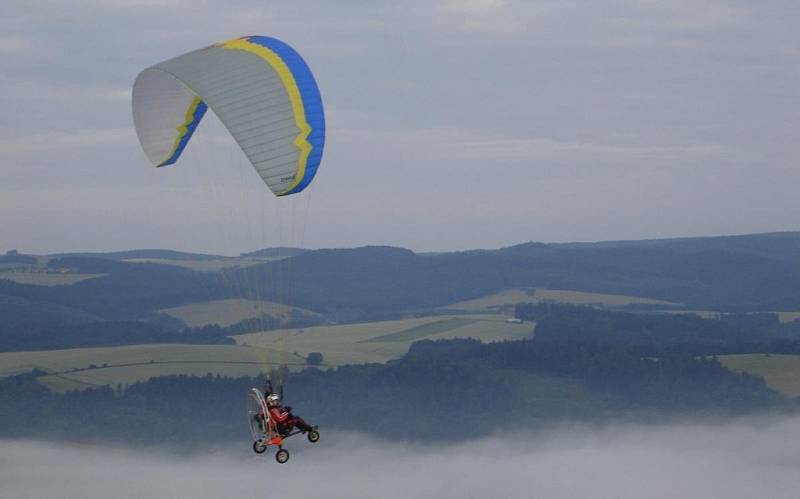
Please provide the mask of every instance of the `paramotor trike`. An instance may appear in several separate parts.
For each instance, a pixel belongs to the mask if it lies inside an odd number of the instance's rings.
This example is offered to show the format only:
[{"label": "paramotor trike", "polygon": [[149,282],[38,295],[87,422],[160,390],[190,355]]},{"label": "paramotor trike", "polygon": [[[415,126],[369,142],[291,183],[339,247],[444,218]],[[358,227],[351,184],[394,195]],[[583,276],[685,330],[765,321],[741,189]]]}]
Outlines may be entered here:
[{"label": "paramotor trike", "polygon": [[[278,426],[270,417],[265,398],[259,389],[253,387],[247,395],[247,414],[253,441],[252,447],[254,452],[262,455],[270,445],[278,447],[275,457],[278,462],[282,464],[289,460],[289,451],[282,447],[284,441],[290,437],[304,432],[296,428],[287,432],[282,432]],[[320,437],[319,430],[315,427],[306,433],[308,441],[312,443],[318,442]]]}]

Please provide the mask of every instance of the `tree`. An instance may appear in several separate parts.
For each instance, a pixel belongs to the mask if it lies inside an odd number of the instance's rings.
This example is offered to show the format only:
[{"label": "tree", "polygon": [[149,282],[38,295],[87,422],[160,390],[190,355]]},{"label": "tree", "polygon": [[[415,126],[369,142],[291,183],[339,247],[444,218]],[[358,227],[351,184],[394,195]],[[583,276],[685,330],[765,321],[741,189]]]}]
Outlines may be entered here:
[{"label": "tree", "polygon": [[306,363],[309,365],[317,365],[322,364],[323,360],[323,356],[322,353],[318,352],[311,352],[307,355],[306,359]]}]

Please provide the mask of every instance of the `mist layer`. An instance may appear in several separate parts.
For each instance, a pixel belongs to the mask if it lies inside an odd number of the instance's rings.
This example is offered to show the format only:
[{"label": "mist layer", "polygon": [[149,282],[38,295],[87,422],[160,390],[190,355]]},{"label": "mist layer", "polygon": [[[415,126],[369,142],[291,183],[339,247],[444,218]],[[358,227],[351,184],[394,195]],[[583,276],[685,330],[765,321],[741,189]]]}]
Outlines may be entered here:
[{"label": "mist layer", "polygon": [[0,496],[19,498],[63,497],[96,499],[108,497],[232,498],[266,494],[275,497],[343,499],[428,497],[433,498],[495,497],[514,498],[696,498],[795,498],[800,480],[800,417],[756,419],[720,425],[621,426],[598,429],[571,427],[533,434],[504,434],[455,446],[389,444],[353,434],[326,434],[316,447],[302,440],[290,441],[292,459],[284,466],[275,462],[270,452],[261,456],[250,453],[247,440],[203,455],[184,455],[172,449],[168,452],[22,441],[1,441],[0,449]]}]

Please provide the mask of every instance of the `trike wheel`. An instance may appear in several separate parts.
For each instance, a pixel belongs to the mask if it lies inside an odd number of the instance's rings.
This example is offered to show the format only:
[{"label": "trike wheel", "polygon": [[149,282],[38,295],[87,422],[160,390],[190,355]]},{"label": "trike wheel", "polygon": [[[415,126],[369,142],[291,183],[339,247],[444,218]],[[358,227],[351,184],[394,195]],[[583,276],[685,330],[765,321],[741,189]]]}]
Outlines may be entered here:
[{"label": "trike wheel", "polygon": [[315,429],[310,431],[307,434],[307,438],[309,442],[314,443],[318,442],[320,438],[320,435],[318,430]]},{"label": "trike wheel", "polygon": [[267,445],[261,442],[263,441],[260,440],[256,440],[258,441],[254,441],[252,447],[254,452],[258,454],[262,454],[266,451],[267,447]]},{"label": "trike wheel", "polygon": [[276,454],[275,457],[277,461],[278,462],[282,464],[286,463],[288,461],[290,456],[288,450],[284,449],[279,449]]}]

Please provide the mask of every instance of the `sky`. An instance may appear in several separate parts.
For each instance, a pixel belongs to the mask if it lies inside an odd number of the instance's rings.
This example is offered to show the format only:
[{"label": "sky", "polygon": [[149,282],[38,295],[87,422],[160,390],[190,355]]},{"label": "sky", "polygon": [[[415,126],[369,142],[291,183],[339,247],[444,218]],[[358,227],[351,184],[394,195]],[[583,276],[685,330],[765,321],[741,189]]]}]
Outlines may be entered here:
[{"label": "sky", "polygon": [[[381,243],[425,251],[500,247],[530,240],[554,242],[734,234],[798,229],[800,217],[800,30],[800,4],[793,0],[740,1],[694,0],[570,0],[548,1],[482,0],[359,1],[167,0],[3,0],[0,11],[0,251],[16,248],[25,252],[159,248],[234,254],[264,246],[348,247]],[[130,90],[137,73],[149,65],[214,42],[249,34],[271,35],[293,44],[313,69],[326,105],[327,143],[320,171],[309,191],[289,199],[274,199],[213,116],[206,116],[181,161],[169,168],[153,169],[138,146],[131,119]]]},{"label": "sky", "polygon": [[332,499],[387,498],[418,498],[459,499],[484,497],[570,499],[586,497],[597,499],[662,499],[753,498],[788,499],[797,497],[797,471],[800,461],[800,421],[794,417],[753,420],[715,425],[618,426],[601,429],[569,428],[521,437],[504,434],[456,445],[411,445],[383,443],[360,435],[326,435],[312,448],[306,441],[290,444],[290,462],[280,466],[269,453],[256,457],[243,439],[240,454],[209,449],[205,454],[170,453],[92,446],[0,440],[0,483],[7,496],[20,499],[50,497],[83,499],[161,497],[192,499],[265,496]]}]

